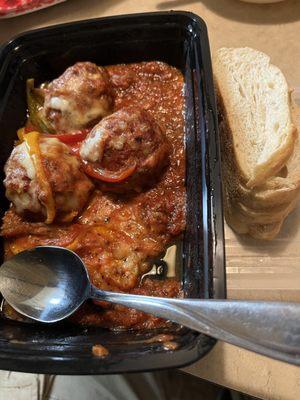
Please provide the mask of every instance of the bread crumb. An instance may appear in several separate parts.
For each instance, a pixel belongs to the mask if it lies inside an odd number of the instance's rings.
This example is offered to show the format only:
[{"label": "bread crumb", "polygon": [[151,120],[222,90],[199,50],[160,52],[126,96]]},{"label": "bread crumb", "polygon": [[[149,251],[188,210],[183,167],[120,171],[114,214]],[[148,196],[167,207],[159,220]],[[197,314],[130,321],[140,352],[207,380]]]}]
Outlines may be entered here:
[{"label": "bread crumb", "polygon": [[94,356],[103,358],[109,355],[109,351],[103,346],[99,344],[97,344],[92,347],[92,352]]}]

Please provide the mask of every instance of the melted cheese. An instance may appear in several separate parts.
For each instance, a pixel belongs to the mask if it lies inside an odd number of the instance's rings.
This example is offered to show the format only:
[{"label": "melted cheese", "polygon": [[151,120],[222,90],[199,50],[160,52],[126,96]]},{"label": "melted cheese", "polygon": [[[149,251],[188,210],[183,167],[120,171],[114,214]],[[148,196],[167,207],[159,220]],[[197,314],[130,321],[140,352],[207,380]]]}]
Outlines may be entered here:
[{"label": "melted cheese", "polygon": [[67,120],[64,122],[68,125],[70,124],[75,129],[79,129],[87,125],[91,121],[95,120],[108,115],[108,112],[110,104],[106,97],[102,98],[90,100],[88,107],[86,106],[82,109],[78,106],[77,101],[71,97],[67,99],[63,97],[59,96],[52,96],[48,102],[47,107],[51,109],[61,111],[61,118]]},{"label": "melted cheese", "polygon": [[49,106],[54,109],[57,110],[64,112],[73,112],[72,107],[69,102],[69,101],[61,97],[51,97],[50,101],[49,102]]},{"label": "melted cheese", "polygon": [[40,212],[41,210],[41,206],[35,191],[34,188],[30,187],[29,188],[28,192],[18,193],[11,191],[7,190],[6,193],[7,198],[13,202],[17,213],[21,214],[26,210],[30,210],[34,212]]},{"label": "melted cheese", "polygon": [[16,158],[21,166],[25,169],[26,173],[26,174],[30,180],[34,180],[36,177],[36,171],[35,166],[31,158],[26,145],[24,141],[23,143],[22,143],[18,146],[18,150],[16,154]]},{"label": "melted cheese", "polygon": [[108,135],[106,129],[101,126],[96,126],[87,137],[84,141],[80,149],[80,155],[84,160],[92,162],[101,162],[103,155],[105,144],[106,139]]}]

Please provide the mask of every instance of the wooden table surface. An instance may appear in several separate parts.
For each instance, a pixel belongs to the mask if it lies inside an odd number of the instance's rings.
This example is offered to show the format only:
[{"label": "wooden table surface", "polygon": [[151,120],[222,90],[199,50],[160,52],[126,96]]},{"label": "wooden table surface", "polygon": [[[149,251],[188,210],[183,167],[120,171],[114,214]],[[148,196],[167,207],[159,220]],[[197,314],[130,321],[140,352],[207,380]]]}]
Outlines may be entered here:
[{"label": "wooden table surface", "polygon": [[[280,3],[265,5],[259,5],[243,3],[237,0],[71,0],[64,3],[35,13],[0,21],[0,43],[23,31],[53,24],[110,15],[151,11],[182,10],[191,11],[201,16],[207,24],[212,52],[222,46],[250,46],[268,53],[274,63],[280,67],[285,74],[291,86],[300,86],[300,0],[287,0]],[[254,240],[238,237],[226,226],[227,275],[228,298],[270,299],[300,301],[300,207],[288,219],[279,237],[270,243],[259,243]],[[185,369],[185,371],[206,379],[253,395],[262,399],[298,400],[300,396],[300,368],[265,358],[223,343],[219,343],[204,359]]]}]

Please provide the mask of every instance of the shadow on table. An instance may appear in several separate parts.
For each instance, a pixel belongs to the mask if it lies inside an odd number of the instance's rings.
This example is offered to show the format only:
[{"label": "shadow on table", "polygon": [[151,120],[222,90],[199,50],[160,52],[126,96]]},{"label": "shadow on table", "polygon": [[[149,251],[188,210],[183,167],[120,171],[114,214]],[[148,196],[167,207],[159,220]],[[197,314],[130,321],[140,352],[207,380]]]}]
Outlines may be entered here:
[{"label": "shadow on table", "polygon": [[300,0],[286,0],[280,3],[266,4],[255,4],[245,3],[238,0],[164,0],[157,4],[157,10],[164,10],[181,7],[183,9],[188,9],[189,4],[201,3],[214,12],[228,19],[234,20],[246,23],[255,24],[280,24],[300,20]]}]

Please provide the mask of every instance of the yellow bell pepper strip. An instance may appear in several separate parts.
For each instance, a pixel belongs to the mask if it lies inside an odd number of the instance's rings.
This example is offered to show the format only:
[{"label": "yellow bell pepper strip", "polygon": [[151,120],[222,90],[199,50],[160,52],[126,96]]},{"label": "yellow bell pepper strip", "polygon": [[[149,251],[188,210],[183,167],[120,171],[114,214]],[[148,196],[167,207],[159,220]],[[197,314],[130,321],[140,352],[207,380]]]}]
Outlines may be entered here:
[{"label": "yellow bell pepper strip", "polygon": [[41,188],[41,191],[45,193],[45,200],[43,204],[46,208],[47,217],[45,223],[47,224],[51,224],[55,218],[56,212],[55,203],[52,191],[51,186],[47,178],[42,162],[39,141],[40,133],[35,131],[33,131],[23,136],[26,144],[28,151],[36,169],[37,179]]},{"label": "yellow bell pepper strip", "polygon": [[24,137],[26,133],[25,127],[18,129],[17,134],[18,138],[20,142],[20,143],[24,141]]}]

